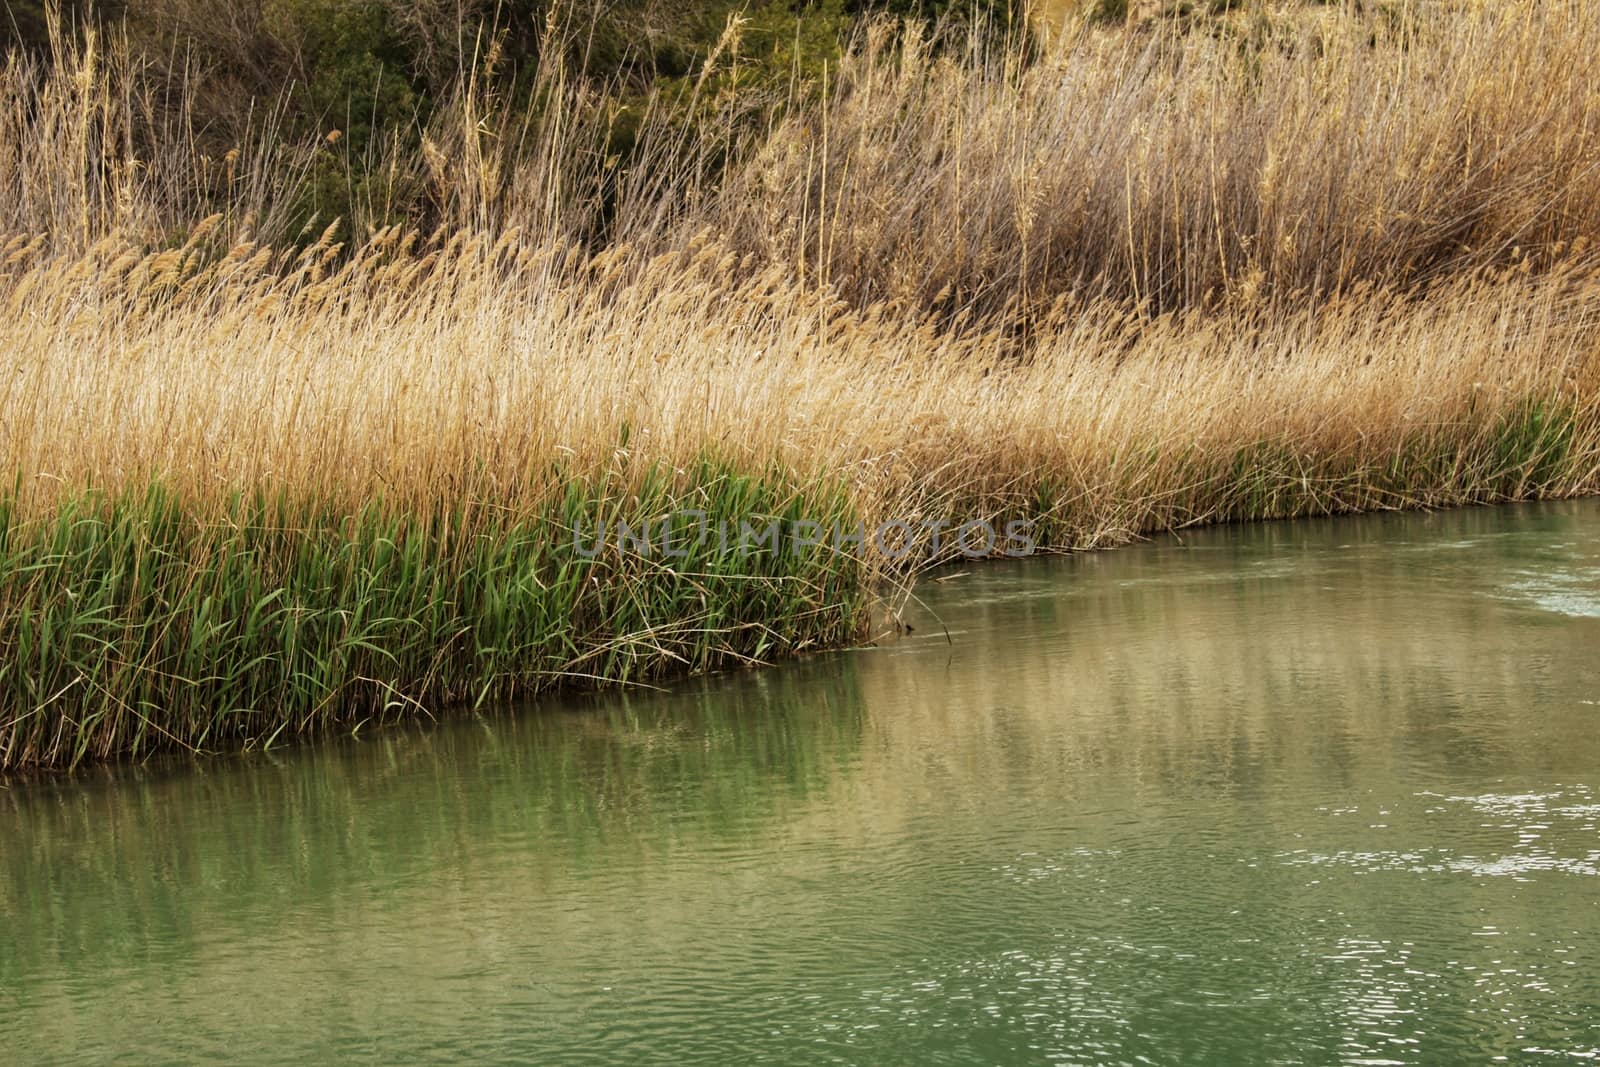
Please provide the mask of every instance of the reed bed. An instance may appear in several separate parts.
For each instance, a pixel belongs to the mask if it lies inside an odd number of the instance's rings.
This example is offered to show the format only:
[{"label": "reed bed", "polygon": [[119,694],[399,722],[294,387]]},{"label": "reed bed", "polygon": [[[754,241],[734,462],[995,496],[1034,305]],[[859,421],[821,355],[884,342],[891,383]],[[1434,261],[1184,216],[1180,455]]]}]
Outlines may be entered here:
[{"label": "reed bed", "polygon": [[[539,136],[539,207],[522,228],[511,208],[451,229],[382,226],[352,245],[335,223],[297,243],[250,235],[247,212],[195,219],[180,242],[158,242],[134,224],[0,238],[0,456],[12,482],[0,499],[0,769],[257,746],[576,683],[630,683],[836,645],[867,633],[883,586],[954,554],[922,539],[903,557],[873,544],[763,550],[692,538],[685,557],[616,544],[581,553],[582,531],[703,511],[710,523],[814,522],[821,529],[1026,520],[1040,548],[1089,549],[1196,523],[1576,495],[1600,489],[1600,279],[1591,256],[1594,92],[1572,66],[1510,83],[1525,109],[1486,100],[1468,125],[1476,148],[1430,177],[1419,172],[1429,102],[1453,91],[1443,58],[1558,57],[1600,17],[1507,4],[1543,28],[1519,38],[1499,14],[1440,8],[1402,40],[1281,55],[1175,30],[1124,39],[1085,34],[1032,64],[970,63],[869,37],[816,105],[762,128],[713,183],[666,191],[631,177],[610,239],[572,234],[561,219],[569,141]],[[1310,109],[1337,76],[1385,101],[1384,119],[1348,108],[1289,137],[1294,85]],[[1107,149],[1110,128],[1060,80],[1090,76],[1143,135]],[[1174,116],[1193,92],[1224,118],[1190,138]],[[1250,156],[1250,128],[1289,178],[1271,198]],[[983,146],[1041,168],[1027,192]],[[1081,212],[1061,202],[1075,160]],[[1374,204],[1410,217],[1371,229]]]},{"label": "reed bed", "polygon": [[1413,0],[1376,9],[1248,5],[1242,18],[1168,23],[1141,33],[1068,26],[1042,57],[972,41],[957,55],[920,35],[877,26],[842,60],[823,105],[790,112],[724,187],[705,219],[733,244],[830,285],[859,307],[882,301],[945,315],[1023,319],[1068,299],[1110,296],[1163,311],[1267,297],[1303,303],[1364,286],[1409,287],[1528,257],[1543,265],[1591,247],[1600,235],[1600,90],[1578,73],[1600,46],[1600,14],[1590,5]]}]

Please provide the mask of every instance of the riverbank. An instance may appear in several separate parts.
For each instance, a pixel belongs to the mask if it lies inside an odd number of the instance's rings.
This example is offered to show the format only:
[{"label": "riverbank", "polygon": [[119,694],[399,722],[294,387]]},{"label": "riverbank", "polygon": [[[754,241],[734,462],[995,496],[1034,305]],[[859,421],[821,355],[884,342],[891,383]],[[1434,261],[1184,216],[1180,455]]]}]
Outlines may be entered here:
[{"label": "riverbank", "polygon": [[5,766],[59,765],[170,749],[231,750],[534,692],[557,683],[629,682],[783,656],[860,637],[873,584],[896,567],[867,538],[865,555],[784,544],[757,552],[688,533],[682,559],[594,533],[606,518],[639,528],[694,509],[715,526],[813,520],[823,529],[1027,519],[1039,547],[1088,549],[1195,523],[1588,494],[1600,479],[1600,346],[1596,342],[1597,281],[1584,274],[1465,283],[1427,299],[1365,297],[1342,308],[1134,322],[1110,310],[1072,316],[1025,362],[1000,355],[986,337],[950,338],[907,323],[834,309],[796,289],[715,280],[705,265],[679,264],[597,302],[592,287],[552,288],[541,301],[495,280],[492,257],[468,247],[433,269],[458,272],[452,300],[409,309],[384,286],[354,286],[341,307],[252,278],[213,283],[201,299],[151,303],[78,264],[79,289],[55,282],[9,320],[7,351],[30,353],[10,397],[7,444],[21,472],[7,505],[0,559],[0,644],[7,650],[0,749]]},{"label": "riverbank", "polygon": [[[786,116],[714,183],[613,201],[627,215],[606,243],[577,242],[557,209],[588,158],[565,141],[543,144],[542,215],[494,211],[452,230],[385,225],[353,245],[336,222],[297,245],[250,239],[242,219],[219,212],[154,248],[85,208],[81,226],[0,242],[0,347],[12,360],[0,414],[0,455],[14,478],[0,509],[0,768],[51,767],[172,750],[233,751],[572,684],[625,683],[789,655],[862,637],[879,584],[953,549],[784,550],[689,538],[689,556],[664,557],[618,541],[586,556],[584,530],[704,511],[711,526],[807,522],[827,530],[1025,522],[1038,549],[1091,549],[1190,524],[1589,494],[1600,490],[1600,281],[1586,243],[1600,219],[1592,154],[1600,105],[1573,66],[1487,97],[1484,82],[1441,84],[1416,72],[1461,62],[1553,61],[1600,28],[1595,15],[1544,14],[1541,33],[1490,13],[1457,13],[1430,24],[1437,32],[1359,49],[1242,53],[1185,32],[1117,46],[1090,36],[1030,65],[962,66],[881,34],[863,44],[817,110]],[[1081,112],[1053,104],[1088,85],[1109,101],[1101,135],[1140,115],[1147,141],[1095,148]],[[1383,121],[1320,110],[1339,85],[1391,99]],[[1212,162],[1170,94],[1182,88],[1210,101]],[[1312,120],[1321,142],[1353,149],[1338,161],[1303,149]]]}]

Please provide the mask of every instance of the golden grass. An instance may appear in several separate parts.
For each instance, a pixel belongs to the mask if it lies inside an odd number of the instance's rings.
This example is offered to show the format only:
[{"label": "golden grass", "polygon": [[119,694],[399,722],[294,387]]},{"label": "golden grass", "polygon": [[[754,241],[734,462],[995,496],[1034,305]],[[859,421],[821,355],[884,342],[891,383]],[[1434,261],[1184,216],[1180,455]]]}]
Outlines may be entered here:
[{"label": "golden grass", "polygon": [[1600,88],[1580,73],[1600,47],[1600,13],[1588,5],[1511,2],[1474,8],[1418,1],[1373,14],[1309,14],[1303,9],[1220,22],[1173,23],[1145,33],[1080,30],[1031,63],[1012,50],[978,48],[961,60],[880,25],[844,60],[824,106],[791,113],[727,184],[705,219],[736,246],[833,286],[859,307],[882,300],[945,314],[1028,316],[1061,300],[1107,295],[1164,310],[1271,296],[1299,303],[1364,284],[1408,287],[1530,254],[1543,262],[1589,248],[1600,234]]},{"label": "golden grass", "polygon": [[[0,347],[13,354],[0,455],[22,478],[19,504],[43,512],[86,486],[111,491],[160,483],[199,506],[237,492],[284,492],[354,511],[377,497],[404,514],[431,515],[471,497],[526,515],[563,493],[567,477],[656,463],[685,468],[710,451],[753,473],[783,471],[799,482],[843,478],[867,518],[1033,515],[1067,547],[1099,546],[1152,529],[1222,519],[1578,493],[1594,488],[1600,278],[1583,268],[1462,278],[1420,296],[1366,292],[1294,310],[1275,305],[1149,318],[1101,300],[1039,325],[1029,358],[1017,359],[988,332],[947,333],[911,317],[857,311],[772,269],[751,278],[715,243],[664,256],[617,282],[618,252],[590,260],[460,239],[438,252],[387,258],[388,236],[329,276],[262,266],[245,246],[193,276],[181,251],[136,258],[110,248],[84,261],[45,260],[10,280]],[[1537,407],[1557,428],[1515,423]]]}]

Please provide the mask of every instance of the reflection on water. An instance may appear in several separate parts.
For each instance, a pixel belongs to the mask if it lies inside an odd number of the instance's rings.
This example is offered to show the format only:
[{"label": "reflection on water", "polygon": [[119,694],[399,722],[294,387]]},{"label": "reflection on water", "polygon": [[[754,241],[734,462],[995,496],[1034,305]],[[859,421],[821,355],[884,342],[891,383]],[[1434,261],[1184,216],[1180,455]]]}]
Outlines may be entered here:
[{"label": "reflection on water", "polygon": [[69,782],[0,786],[0,1046],[30,1060],[476,1060],[720,1062],[1434,1062],[1600,1058],[1600,505],[1587,503],[1222,529],[1111,553],[983,566],[919,590],[928,606],[912,636],[890,645],[645,693],[605,696],[258,758],[90,773]]}]

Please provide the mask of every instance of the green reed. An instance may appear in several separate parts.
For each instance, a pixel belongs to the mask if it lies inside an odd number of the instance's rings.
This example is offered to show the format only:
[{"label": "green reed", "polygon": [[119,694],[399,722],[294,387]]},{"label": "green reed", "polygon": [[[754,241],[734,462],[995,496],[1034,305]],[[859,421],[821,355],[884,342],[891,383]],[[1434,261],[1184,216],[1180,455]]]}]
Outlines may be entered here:
[{"label": "green reed", "polygon": [[[288,739],[531,695],[555,684],[627,683],[773,658],[847,640],[860,629],[864,587],[858,557],[815,548],[743,543],[715,536],[717,523],[818,519],[849,525],[849,503],[838,489],[738,475],[710,460],[685,473],[651,467],[633,484],[579,477],[543,509],[518,517],[488,503],[467,502],[424,518],[393,513],[377,500],[353,514],[287,499],[236,496],[202,513],[157,485],[137,494],[68,497],[49,518],[22,520],[14,503],[0,499],[0,767],[68,767],[89,759],[266,746]],[[617,543],[617,522],[639,529],[687,509],[704,512],[711,537],[681,528],[669,547]]]}]

